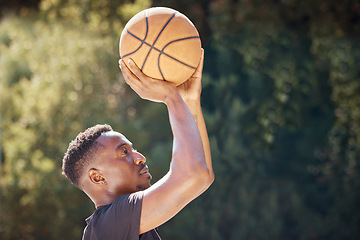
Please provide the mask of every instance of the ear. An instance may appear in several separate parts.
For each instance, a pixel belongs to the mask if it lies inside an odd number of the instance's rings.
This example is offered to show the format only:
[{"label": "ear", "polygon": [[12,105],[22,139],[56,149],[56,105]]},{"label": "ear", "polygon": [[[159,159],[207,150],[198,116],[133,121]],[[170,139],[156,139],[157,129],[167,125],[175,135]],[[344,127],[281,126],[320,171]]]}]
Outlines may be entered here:
[{"label": "ear", "polygon": [[106,184],[106,180],[105,179],[98,169],[93,168],[91,169],[90,169],[88,173],[89,179],[90,179],[92,183],[97,184]]}]

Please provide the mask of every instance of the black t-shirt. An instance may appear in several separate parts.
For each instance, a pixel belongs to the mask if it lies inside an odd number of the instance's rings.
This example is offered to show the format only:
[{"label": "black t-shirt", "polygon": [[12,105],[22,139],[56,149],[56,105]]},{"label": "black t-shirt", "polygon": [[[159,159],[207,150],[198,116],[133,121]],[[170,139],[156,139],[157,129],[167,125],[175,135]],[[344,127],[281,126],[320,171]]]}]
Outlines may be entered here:
[{"label": "black t-shirt", "polygon": [[142,198],[143,196],[142,191],[128,195],[120,196],[112,203],[98,208],[90,217],[86,219],[87,225],[85,229],[84,228],[83,240],[156,240],[161,240],[156,229],[154,229],[139,236],[140,221],[142,205]]}]

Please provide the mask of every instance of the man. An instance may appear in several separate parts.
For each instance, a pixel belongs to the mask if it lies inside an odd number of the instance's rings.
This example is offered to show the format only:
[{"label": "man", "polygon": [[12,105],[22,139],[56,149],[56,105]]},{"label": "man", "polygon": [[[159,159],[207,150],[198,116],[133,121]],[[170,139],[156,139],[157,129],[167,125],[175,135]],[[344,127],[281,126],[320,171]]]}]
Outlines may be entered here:
[{"label": "man", "polygon": [[129,64],[131,71],[120,59],[119,64],[126,82],[141,98],[156,102],[163,102],[167,106],[173,137],[173,149],[169,172],[154,185],[150,185],[151,175],[146,164],[146,158],[132,147],[132,143],[123,135],[115,131],[108,125],[97,125],[78,135],[76,139],[71,142],[63,160],[63,174],[76,186],[86,193],[94,203],[96,208],[95,212],[86,220],[87,226],[84,231],[83,239],[102,239],[106,240],[119,239],[160,239],[156,228],[170,219],[189,203],[209,187],[214,180],[208,136],[200,105],[201,81],[204,54],[203,49],[200,63],[193,76],[180,86],[176,87],[171,83],[146,77],[130,59]]}]

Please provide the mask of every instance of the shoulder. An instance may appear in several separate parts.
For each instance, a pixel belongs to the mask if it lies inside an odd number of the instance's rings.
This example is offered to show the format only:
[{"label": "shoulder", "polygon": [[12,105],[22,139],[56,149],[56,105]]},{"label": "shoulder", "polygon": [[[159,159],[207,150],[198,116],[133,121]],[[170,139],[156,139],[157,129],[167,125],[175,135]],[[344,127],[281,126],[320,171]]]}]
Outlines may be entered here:
[{"label": "shoulder", "polygon": [[139,229],[141,213],[143,192],[138,192],[133,194],[125,195],[119,197],[112,203],[101,207],[97,209],[90,217],[86,219],[87,225],[84,231],[84,236],[87,237],[83,239],[93,239],[93,236],[99,236],[106,237],[104,239],[134,239],[139,237]]},{"label": "shoulder", "polygon": [[137,192],[130,194],[121,196],[116,199],[113,203],[109,204],[107,211],[109,210],[112,211],[117,211],[117,210],[125,208],[131,210],[131,209],[136,210],[134,209],[139,208],[141,209],[143,197],[143,192]]},{"label": "shoulder", "polygon": [[85,220],[88,222],[93,219],[96,218],[106,215],[112,216],[110,215],[117,214],[122,215],[123,210],[124,211],[128,213],[128,211],[133,211],[138,208],[142,209],[141,208],[143,196],[143,192],[136,192],[136,193],[120,196],[113,202],[109,204],[102,206],[95,210],[95,212],[87,219]]},{"label": "shoulder", "polygon": [[141,214],[142,201],[143,197],[143,192],[138,192],[121,196],[120,196],[113,202],[104,206],[99,207],[91,216],[86,219],[87,224],[91,223],[96,224],[100,220],[102,222],[118,220],[119,218],[123,218],[130,215],[135,215],[135,217]]}]

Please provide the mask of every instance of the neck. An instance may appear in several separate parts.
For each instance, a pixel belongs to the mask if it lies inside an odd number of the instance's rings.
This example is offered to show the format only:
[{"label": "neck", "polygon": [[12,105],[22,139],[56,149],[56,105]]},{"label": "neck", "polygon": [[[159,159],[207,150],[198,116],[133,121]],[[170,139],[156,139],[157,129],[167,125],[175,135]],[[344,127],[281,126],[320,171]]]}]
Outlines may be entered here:
[{"label": "neck", "polygon": [[83,189],[83,190],[93,202],[96,208],[107,205],[113,202],[120,196],[133,193],[135,191],[128,191],[130,190],[124,191],[116,191],[118,192],[110,191],[103,187],[94,186],[90,186]]},{"label": "neck", "polygon": [[96,209],[102,206],[108,205],[109,204],[115,201],[115,200],[118,196],[113,195],[103,191],[84,191],[92,201],[94,204]]},{"label": "neck", "polygon": [[110,204],[115,201],[115,199],[119,196],[109,196],[105,194],[99,194],[95,197],[91,197],[91,199],[95,205],[96,208]]}]

